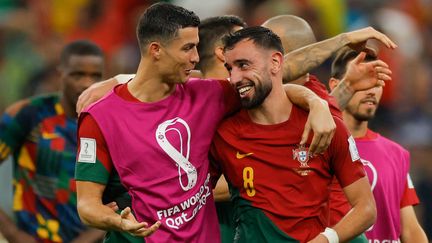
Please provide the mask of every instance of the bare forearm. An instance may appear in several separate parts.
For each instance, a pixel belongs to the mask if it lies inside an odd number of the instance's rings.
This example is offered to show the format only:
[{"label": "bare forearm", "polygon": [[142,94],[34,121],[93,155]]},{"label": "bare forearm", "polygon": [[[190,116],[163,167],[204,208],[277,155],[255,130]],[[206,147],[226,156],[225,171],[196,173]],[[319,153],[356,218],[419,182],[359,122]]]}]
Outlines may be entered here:
[{"label": "bare forearm", "polygon": [[420,225],[415,214],[414,209],[412,206],[407,206],[401,209],[401,236],[400,238],[402,243],[416,242],[421,243],[427,243],[428,241],[427,237],[424,231]]},{"label": "bare forearm", "polygon": [[284,80],[289,81],[294,80],[304,75],[308,72],[322,64],[325,60],[332,56],[338,50],[349,43],[348,37],[347,39],[345,34],[341,34],[332,38],[319,42],[315,43],[291,52],[285,55],[284,70]]},{"label": "bare forearm", "polygon": [[230,195],[229,191],[217,191],[215,190],[213,191],[214,197],[215,202],[228,202],[230,199]]},{"label": "bare forearm", "polygon": [[310,110],[317,102],[321,103],[325,102],[324,100],[319,97],[312,91],[311,90],[300,85],[292,84],[285,84],[284,87],[287,96],[291,101],[294,104],[301,107],[302,109],[306,110]]},{"label": "bare forearm", "polygon": [[76,112],[79,113],[86,107],[92,103],[100,99],[117,85],[120,83],[125,83],[132,78],[133,78],[133,75],[132,75],[121,74],[107,80],[96,83],[92,85],[84,91],[82,93],[79,97],[76,106]]},{"label": "bare forearm", "polygon": [[219,179],[214,190],[213,189],[214,200],[217,202],[225,202],[230,200],[230,194],[228,184],[226,181],[225,177],[222,175]]},{"label": "bare forearm", "polygon": [[427,237],[425,233],[422,228],[418,225],[417,229],[414,231],[410,232],[407,234],[402,234],[401,237],[401,242],[404,243],[416,242],[417,243],[427,243],[428,241]]},{"label": "bare forearm", "polygon": [[336,125],[330,112],[329,107],[327,102],[319,97],[310,90],[302,86],[292,84],[290,85],[286,85],[285,90],[288,97],[293,103],[310,112],[309,113],[301,139],[300,144],[304,145],[308,141],[310,133],[313,131],[313,136],[309,146],[309,151],[312,155],[324,152],[330,144],[336,128]]},{"label": "bare forearm", "polygon": [[354,95],[354,91],[348,86],[346,81],[342,80],[333,90],[330,95],[332,95],[337,100],[340,110],[344,110],[352,97]]},{"label": "bare forearm", "polygon": [[376,214],[375,207],[371,206],[367,203],[362,203],[351,209],[345,217],[341,219],[341,221],[333,227],[338,234],[340,242],[345,242],[359,235],[364,232],[375,222]]},{"label": "bare forearm", "polygon": [[354,182],[348,186],[343,188],[345,194],[352,207],[352,209],[332,228],[337,231],[339,238],[340,242],[345,242],[359,235],[364,232],[375,222],[376,218],[376,208],[375,203],[370,187],[367,177],[364,177]]},{"label": "bare forearm", "polygon": [[121,230],[120,226],[121,222],[121,217],[117,214],[109,207],[102,204],[92,203],[78,202],[78,212],[83,223],[89,226],[100,229],[107,230]]}]

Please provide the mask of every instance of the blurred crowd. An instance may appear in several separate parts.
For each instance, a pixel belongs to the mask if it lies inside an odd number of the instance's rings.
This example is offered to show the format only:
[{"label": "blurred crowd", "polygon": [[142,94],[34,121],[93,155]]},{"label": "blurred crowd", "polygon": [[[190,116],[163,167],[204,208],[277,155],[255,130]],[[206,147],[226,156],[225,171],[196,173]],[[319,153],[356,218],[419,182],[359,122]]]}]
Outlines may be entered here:
[{"label": "blurred crowd", "polygon": [[[377,117],[372,124],[372,128],[405,146],[411,153],[411,173],[422,204],[416,208],[420,220],[429,238],[432,238],[432,168],[429,164],[432,156],[432,0],[262,0],[174,0],[169,1],[194,11],[202,18],[226,14],[234,14],[242,17],[250,26],[262,24],[266,19],[279,14],[293,14],[308,20],[319,40],[324,39],[345,31],[371,26],[385,33],[397,43],[399,47],[396,51],[380,50],[379,57],[387,62],[393,70],[392,81],[386,84],[384,95]],[[91,39],[103,48],[108,62],[104,77],[110,77],[119,73],[131,73],[135,71],[139,60],[139,50],[136,44],[134,27],[139,13],[155,1],[143,0],[0,0],[0,108],[3,112],[5,107],[22,98],[37,94],[59,90],[60,83],[56,78],[56,66],[61,48],[69,41],[79,39]],[[329,80],[330,61],[313,72],[322,80]]]}]

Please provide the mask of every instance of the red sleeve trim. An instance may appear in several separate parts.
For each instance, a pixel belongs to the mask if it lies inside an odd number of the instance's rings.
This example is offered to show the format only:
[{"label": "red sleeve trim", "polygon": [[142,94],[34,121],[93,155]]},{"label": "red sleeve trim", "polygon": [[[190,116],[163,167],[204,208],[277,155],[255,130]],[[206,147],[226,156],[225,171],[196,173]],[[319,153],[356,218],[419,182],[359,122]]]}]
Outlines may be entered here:
[{"label": "red sleeve trim", "polygon": [[417,195],[414,186],[410,187],[408,184],[413,182],[409,182],[407,181],[411,179],[407,179],[405,186],[405,188],[400,204],[400,208],[402,208],[408,206],[414,206],[419,204],[419,199]]},{"label": "red sleeve trim", "polygon": [[[80,148],[80,138],[92,138],[96,140],[96,152],[97,160],[101,162],[108,172],[110,174],[113,168],[113,164],[111,159],[107,145],[103,135],[97,123],[92,116],[88,113],[82,113],[79,120],[78,135],[78,148]],[[78,150],[77,159],[79,152]]]}]

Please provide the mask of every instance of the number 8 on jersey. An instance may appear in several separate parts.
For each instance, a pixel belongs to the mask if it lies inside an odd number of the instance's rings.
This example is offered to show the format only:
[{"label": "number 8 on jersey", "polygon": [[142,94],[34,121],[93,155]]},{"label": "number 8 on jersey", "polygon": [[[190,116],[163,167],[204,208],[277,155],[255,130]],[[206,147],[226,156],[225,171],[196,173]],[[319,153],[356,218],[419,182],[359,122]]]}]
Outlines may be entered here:
[{"label": "number 8 on jersey", "polygon": [[252,197],[255,195],[256,191],[255,191],[253,182],[254,176],[254,171],[252,167],[245,167],[243,170],[243,175],[244,187],[248,196],[251,197]]}]

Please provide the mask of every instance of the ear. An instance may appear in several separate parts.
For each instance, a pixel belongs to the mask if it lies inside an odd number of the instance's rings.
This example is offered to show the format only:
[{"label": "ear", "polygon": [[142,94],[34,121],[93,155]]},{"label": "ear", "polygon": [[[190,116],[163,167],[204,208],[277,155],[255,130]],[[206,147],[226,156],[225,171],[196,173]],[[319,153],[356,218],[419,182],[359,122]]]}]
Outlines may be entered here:
[{"label": "ear", "polygon": [[156,59],[159,59],[161,54],[161,46],[159,42],[151,42],[148,46],[148,51],[149,55]]},{"label": "ear", "polygon": [[332,77],[331,79],[330,77],[329,83],[329,87],[332,92],[333,90],[340,82],[340,80]]},{"label": "ear", "polygon": [[283,62],[283,54],[279,52],[274,52],[271,56],[271,71],[274,75],[275,74],[280,71],[281,71]]},{"label": "ear", "polygon": [[217,46],[214,51],[214,53],[217,59],[218,60],[223,63],[225,63],[225,58],[223,52],[223,47],[221,46]]}]

